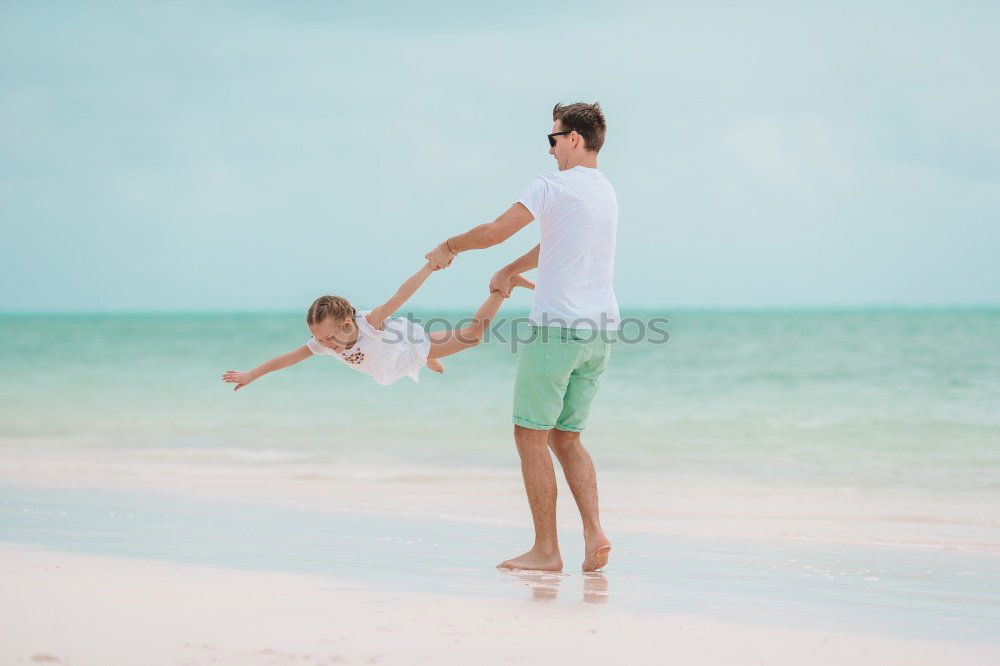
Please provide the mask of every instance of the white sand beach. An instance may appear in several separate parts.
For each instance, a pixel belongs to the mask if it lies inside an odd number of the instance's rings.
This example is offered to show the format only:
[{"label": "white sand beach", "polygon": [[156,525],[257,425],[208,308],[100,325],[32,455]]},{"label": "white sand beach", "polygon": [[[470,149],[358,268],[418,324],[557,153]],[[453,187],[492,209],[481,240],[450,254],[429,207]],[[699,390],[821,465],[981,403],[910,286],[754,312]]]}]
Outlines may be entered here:
[{"label": "white sand beach", "polygon": [[760,624],[717,622],[689,615],[636,612],[617,608],[602,595],[599,582],[582,576],[524,575],[518,599],[409,593],[332,577],[235,570],[151,560],[65,553],[21,546],[0,546],[0,621],[4,629],[0,652],[4,664],[46,663],[74,665],[131,666],[135,664],[221,664],[225,665],[322,664],[688,663],[711,664],[966,664],[994,662],[1000,653],[994,648],[911,638],[900,638]]},{"label": "white sand beach", "polygon": [[8,447],[0,460],[0,660],[3,664],[273,664],[552,663],[947,664],[990,663],[1000,658],[1000,647],[993,632],[1000,607],[995,592],[1000,575],[989,522],[969,526],[947,520],[948,504],[933,504],[929,513],[902,499],[881,507],[866,494],[834,496],[825,512],[818,509],[818,493],[701,488],[659,489],[607,475],[606,520],[616,548],[604,573],[585,575],[578,571],[581,544],[569,493],[560,479],[560,519],[566,568],[563,574],[498,572],[493,565],[527,544],[531,530],[516,474],[470,470],[343,471],[257,461],[238,463],[217,452],[171,464],[154,452],[78,452]]}]

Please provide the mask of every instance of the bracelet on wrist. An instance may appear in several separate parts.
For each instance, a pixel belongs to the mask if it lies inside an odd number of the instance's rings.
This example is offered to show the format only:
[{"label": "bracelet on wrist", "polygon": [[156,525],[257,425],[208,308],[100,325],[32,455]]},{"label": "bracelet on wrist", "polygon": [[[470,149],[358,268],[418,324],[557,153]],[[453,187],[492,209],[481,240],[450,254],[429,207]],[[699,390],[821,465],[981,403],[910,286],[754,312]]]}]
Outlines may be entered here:
[{"label": "bracelet on wrist", "polygon": [[446,244],[446,248],[453,256],[457,256],[458,253],[451,249],[450,244],[450,239],[446,239],[445,246]]}]

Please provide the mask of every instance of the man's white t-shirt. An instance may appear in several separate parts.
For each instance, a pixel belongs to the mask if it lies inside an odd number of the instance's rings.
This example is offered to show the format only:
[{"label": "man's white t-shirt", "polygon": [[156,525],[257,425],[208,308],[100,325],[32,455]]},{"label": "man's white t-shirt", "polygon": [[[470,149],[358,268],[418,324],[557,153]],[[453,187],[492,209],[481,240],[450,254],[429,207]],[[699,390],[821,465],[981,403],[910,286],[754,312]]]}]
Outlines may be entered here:
[{"label": "man's white t-shirt", "polygon": [[570,169],[541,175],[529,184],[518,199],[540,223],[541,233],[539,262],[530,320],[533,325],[613,330],[618,328],[620,315],[613,287],[613,275],[618,209],[615,191],[605,176],[595,168],[577,166]]}]

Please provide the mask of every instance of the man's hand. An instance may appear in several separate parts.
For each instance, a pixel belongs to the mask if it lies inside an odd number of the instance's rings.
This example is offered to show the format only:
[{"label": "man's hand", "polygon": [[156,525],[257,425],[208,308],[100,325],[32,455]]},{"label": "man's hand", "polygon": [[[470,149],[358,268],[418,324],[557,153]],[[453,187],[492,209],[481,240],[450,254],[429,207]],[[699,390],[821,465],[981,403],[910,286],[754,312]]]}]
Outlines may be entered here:
[{"label": "man's hand", "polygon": [[242,388],[256,379],[251,373],[234,371],[230,370],[223,374],[222,377],[223,381],[230,383],[235,383],[234,391]]},{"label": "man's hand", "polygon": [[449,266],[457,254],[451,251],[447,246],[447,241],[438,245],[424,256],[432,266],[434,270],[440,270]]},{"label": "man's hand", "polygon": [[489,287],[490,292],[496,291],[500,291],[505,298],[509,298],[513,287],[512,279],[515,276],[505,267],[497,271],[490,280]]}]

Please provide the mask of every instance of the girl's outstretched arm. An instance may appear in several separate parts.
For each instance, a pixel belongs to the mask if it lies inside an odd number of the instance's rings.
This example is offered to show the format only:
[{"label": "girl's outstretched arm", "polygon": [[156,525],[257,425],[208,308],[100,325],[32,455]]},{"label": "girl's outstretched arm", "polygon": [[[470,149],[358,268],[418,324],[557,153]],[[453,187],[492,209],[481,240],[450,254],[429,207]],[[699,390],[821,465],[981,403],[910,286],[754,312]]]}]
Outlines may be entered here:
[{"label": "girl's outstretched arm", "polygon": [[434,270],[430,261],[402,284],[397,291],[388,301],[372,310],[366,317],[370,325],[379,330],[383,330],[383,324],[386,318],[390,316],[400,308],[420,287]]},{"label": "girl's outstretched arm", "polygon": [[312,356],[312,352],[306,344],[292,351],[274,358],[262,364],[249,372],[241,372],[230,370],[222,375],[223,381],[236,384],[233,390],[238,390],[267,373],[293,365]]}]

